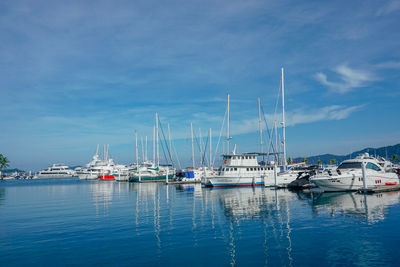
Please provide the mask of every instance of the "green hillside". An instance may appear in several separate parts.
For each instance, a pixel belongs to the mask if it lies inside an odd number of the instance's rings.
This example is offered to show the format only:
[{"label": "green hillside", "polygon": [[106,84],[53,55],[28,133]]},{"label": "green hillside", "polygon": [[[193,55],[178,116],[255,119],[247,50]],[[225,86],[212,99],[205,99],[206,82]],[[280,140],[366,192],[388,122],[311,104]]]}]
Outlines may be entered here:
[{"label": "green hillside", "polygon": [[[325,154],[315,156],[307,157],[308,163],[311,164],[317,164],[318,160],[319,160],[324,164],[328,164],[331,159],[336,159],[337,163],[339,163],[344,160],[347,159],[353,158],[360,154],[368,152],[369,154],[375,156],[379,156],[391,160],[394,154],[395,155],[399,158],[397,161],[398,163],[400,159],[400,144],[397,144],[397,145],[381,147],[379,148],[366,148],[362,150],[356,151],[350,154],[345,155],[341,155]],[[299,157],[294,159],[294,161],[302,161],[304,157]]]}]

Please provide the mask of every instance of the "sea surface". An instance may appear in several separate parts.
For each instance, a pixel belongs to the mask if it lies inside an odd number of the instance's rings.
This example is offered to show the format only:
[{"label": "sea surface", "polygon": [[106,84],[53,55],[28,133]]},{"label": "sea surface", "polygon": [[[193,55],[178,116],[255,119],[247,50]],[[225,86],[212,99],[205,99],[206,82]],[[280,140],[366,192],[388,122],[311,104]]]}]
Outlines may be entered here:
[{"label": "sea surface", "polygon": [[203,188],[199,185],[167,185],[160,183],[130,183],[110,181],[82,181],[73,178],[65,179],[16,180],[0,181],[0,266],[67,266],[71,265],[94,266],[259,266],[350,266],[400,266],[400,192],[393,192],[365,195],[354,193],[306,193],[266,188],[247,188],[217,189]]}]

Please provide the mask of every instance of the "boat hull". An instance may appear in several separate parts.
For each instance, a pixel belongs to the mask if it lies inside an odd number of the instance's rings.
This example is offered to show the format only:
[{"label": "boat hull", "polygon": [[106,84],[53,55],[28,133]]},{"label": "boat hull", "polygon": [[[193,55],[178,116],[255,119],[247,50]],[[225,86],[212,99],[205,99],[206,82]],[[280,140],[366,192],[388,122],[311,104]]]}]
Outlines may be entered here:
[{"label": "boat hull", "polygon": [[238,187],[259,186],[264,186],[264,178],[258,177],[216,177],[212,178],[208,178],[208,185],[212,186],[213,187]]},{"label": "boat hull", "polygon": [[97,177],[101,180],[115,180],[115,179],[114,175],[101,175]]},{"label": "boat hull", "polygon": [[46,175],[40,174],[38,174],[34,176],[35,179],[48,178],[68,178],[77,177],[77,175],[67,174],[56,174],[52,175],[50,174]]},{"label": "boat hull", "polygon": [[82,174],[79,174],[78,176],[80,180],[94,180],[98,179],[98,174],[96,173],[86,173]]},{"label": "boat hull", "polygon": [[[362,174],[356,175],[342,175],[324,176],[312,178],[309,180],[313,183],[326,192],[352,191],[356,191],[363,188]],[[399,178],[397,178],[395,174],[394,176],[376,174],[374,175],[367,175],[366,182],[366,187],[381,186],[388,186],[392,185],[399,184]]]},{"label": "boat hull", "polygon": [[[166,181],[166,175],[158,175],[154,176],[141,176],[139,180],[139,176],[135,176],[129,177],[129,182],[136,182],[153,181]],[[168,175],[168,179],[172,179],[174,176],[175,175],[172,174]]]}]

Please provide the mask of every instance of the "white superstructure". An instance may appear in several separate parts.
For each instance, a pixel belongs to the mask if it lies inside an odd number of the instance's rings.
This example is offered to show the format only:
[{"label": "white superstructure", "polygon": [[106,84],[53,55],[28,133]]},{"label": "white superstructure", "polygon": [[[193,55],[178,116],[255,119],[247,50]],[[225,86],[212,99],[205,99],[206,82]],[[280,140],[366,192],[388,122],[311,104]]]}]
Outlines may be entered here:
[{"label": "white superstructure", "polygon": [[[364,187],[379,186],[390,186],[399,184],[399,178],[394,169],[394,165],[390,162],[384,159],[380,159],[372,157],[367,153],[365,153],[353,159],[343,161],[337,168],[336,171],[327,171],[310,178],[311,183],[312,182],[325,191],[353,191],[358,190]],[[365,186],[363,180],[363,168],[365,173]]]},{"label": "white superstructure", "polygon": [[207,180],[208,185],[215,187],[244,186],[262,186],[266,184],[274,185],[274,173],[275,167],[271,165],[260,165],[257,158],[258,154],[232,154],[228,155],[223,155],[223,165],[218,169],[218,173],[213,177],[208,177]]},{"label": "white superstructure", "polygon": [[69,166],[62,164],[54,164],[46,170],[42,170],[37,174],[33,177],[36,178],[67,178],[76,176],[76,175],[75,171],[69,168]]}]

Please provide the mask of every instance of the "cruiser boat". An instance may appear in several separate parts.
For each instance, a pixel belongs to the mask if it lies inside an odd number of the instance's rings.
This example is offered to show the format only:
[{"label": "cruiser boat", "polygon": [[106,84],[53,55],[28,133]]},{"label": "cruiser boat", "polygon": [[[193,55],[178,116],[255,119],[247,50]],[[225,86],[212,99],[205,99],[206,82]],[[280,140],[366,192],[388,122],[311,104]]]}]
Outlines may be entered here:
[{"label": "cruiser boat", "polygon": [[54,164],[46,170],[43,170],[34,176],[34,178],[64,178],[75,177],[76,175],[75,171],[71,169],[66,165],[60,164]]},{"label": "cruiser boat", "polygon": [[363,164],[365,167],[365,187],[378,186],[391,186],[399,184],[399,176],[396,172],[392,163],[382,158],[376,158],[372,157],[367,153],[355,157],[355,159],[345,160],[338,166],[335,172],[329,170],[323,173],[310,178],[310,181],[325,191],[355,191],[363,188]]},{"label": "cruiser boat", "polygon": [[223,164],[218,170],[218,174],[213,177],[207,177],[207,185],[214,187],[230,187],[253,186],[264,186],[265,184],[269,184],[273,185],[274,181],[273,179],[275,170],[276,170],[274,166],[266,165],[259,165],[257,158],[258,154],[233,154],[229,155],[223,155]]},{"label": "cruiser boat", "polygon": [[129,176],[129,182],[153,181],[165,181],[168,173],[168,179],[172,179],[174,177],[175,171],[173,168],[169,168],[169,166],[155,166],[155,164],[149,161],[146,161],[141,164],[129,170],[130,171]]}]

